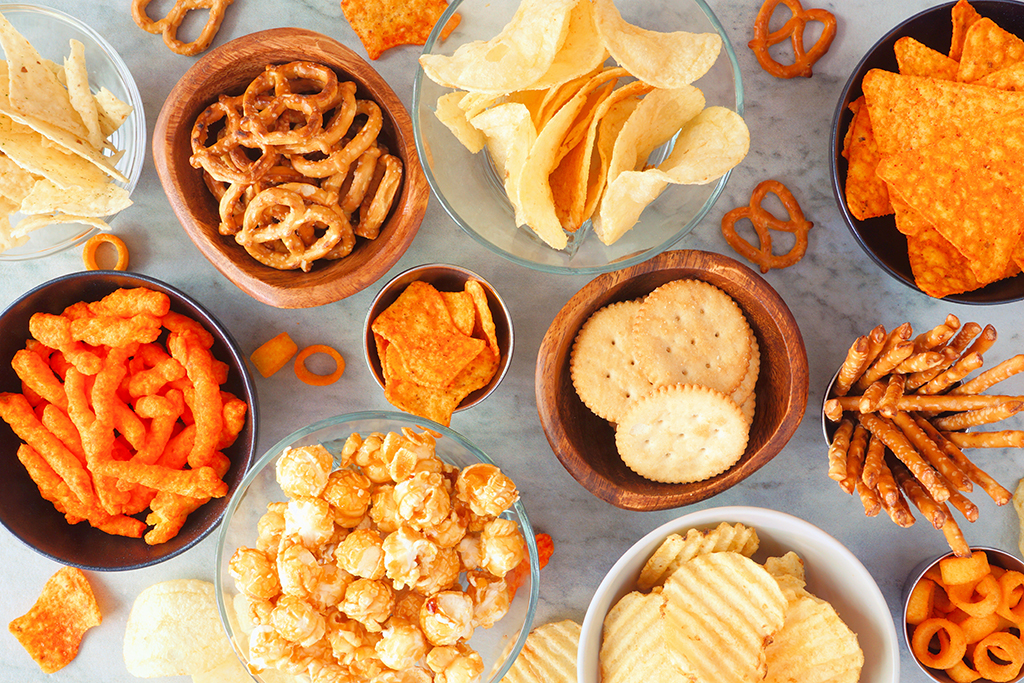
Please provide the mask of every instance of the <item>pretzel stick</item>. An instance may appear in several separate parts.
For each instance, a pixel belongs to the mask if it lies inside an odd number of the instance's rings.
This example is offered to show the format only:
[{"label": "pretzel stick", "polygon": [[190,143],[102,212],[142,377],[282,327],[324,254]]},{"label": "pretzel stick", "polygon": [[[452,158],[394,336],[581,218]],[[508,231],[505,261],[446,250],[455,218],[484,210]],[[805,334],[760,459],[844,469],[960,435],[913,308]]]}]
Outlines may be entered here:
[{"label": "pretzel stick", "polygon": [[1024,447],[1024,430],[1001,430],[999,431],[965,432],[942,432],[943,436],[959,448],[1019,448]]},{"label": "pretzel stick", "polygon": [[901,431],[890,422],[881,417],[874,414],[865,414],[861,416],[861,421],[867,429],[879,437],[898,459],[904,463],[925,488],[936,502],[942,502],[948,499],[949,493],[939,480],[938,473],[914,448]]},{"label": "pretzel stick", "polygon": [[1012,416],[1024,409],[1024,402],[1012,401],[993,406],[959,413],[935,419],[933,423],[935,427],[941,431],[961,431],[972,427],[995,423]]},{"label": "pretzel stick", "polygon": [[989,350],[994,344],[997,339],[997,331],[993,325],[987,324],[979,336],[966,351],[967,353],[976,352],[983,354]]},{"label": "pretzel stick", "polygon": [[866,367],[878,357],[888,338],[886,331],[884,326],[880,324],[873,329],[867,336],[868,343]]},{"label": "pretzel stick", "polygon": [[841,419],[843,412],[842,405],[838,399],[830,399],[825,402],[823,411],[826,418],[833,422],[837,422]]},{"label": "pretzel stick", "polygon": [[957,466],[928,433],[923,426],[928,421],[921,417],[917,417],[901,411],[896,414],[894,421],[913,445],[932,466],[937,470],[944,480],[951,481],[958,490],[970,492],[973,488],[969,478]]},{"label": "pretzel stick", "polygon": [[[1011,401],[1024,401],[1024,396],[994,395],[956,395],[952,394],[932,395],[905,394],[896,401],[896,408],[910,412],[942,412],[971,410],[988,407]],[[831,405],[833,410],[854,412],[859,411],[861,396],[846,396],[828,400],[825,406]]]},{"label": "pretzel stick", "polygon": [[834,396],[845,396],[853,384],[861,375],[866,368],[868,363],[867,355],[869,346],[868,337],[862,336],[857,338],[851,346],[837,376],[833,391]]},{"label": "pretzel stick", "polygon": [[896,372],[904,374],[908,374],[925,371],[936,367],[942,362],[944,357],[942,353],[934,351],[925,351],[912,355],[905,361],[895,368]]},{"label": "pretzel stick", "polygon": [[878,515],[882,508],[881,500],[876,490],[865,486],[862,481],[857,483],[856,489],[858,493],[865,511],[865,515],[869,517],[873,517]]},{"label": "pretzel stick", "polygon": [[846,468],[847,454],[850,444],[850,440],[854,425],[850,419],[844,419],[840,424],[835,433],[828,452],[828,460],[829,464],[828,477],[840,483],[847,475]]},{"label": "pretzel stick", "polygon": [[906,467],[899,463],[893,462],[891,468],[895,479],[913,505],[920,510],[925,517],[936,529],[942,529],[946,522],[948,515],[928,493],[925,489]]},{"label": "pretzel stick", "polygon": [[1019,354],[1007,360],[978,375],[977,377],[950,391],[951,394],[980,394],[1000,382],[1021,372],[1024,368],[1024,354]]},{"label": "pretzel stick", "polygon": [[952,365],[957,360],[958,355],[954,349],[944,346],[940,352],[944,359],[937,365],[929,369],[913,373],[907,378],[907,391],[914,390],[930,381]]},{"label": "pretzel stick", "polygon": [[865,454],[869,432],[862,425],[856,424],[847,452],[846,469],[846,476],[839,482],[841,487],[848,493],[852,495],[861,476],[865,459]]},{"label": "pretzel stick", "polygon": [[936,441],[964,473],[975,483],[982,487],[997,505],[1003,505],[1011,500],[1012,494],[983,470],[975,465],[961,450],[962,446],[958,443],[959,437],[972,435],[969,433],[946,432],[936,432],[939,436]]},{"label": "pretzel stick", "polygon": [[897,525],[904,528],[912,526],[915,520],[911,511],[888,465],[883,462],[883,469],[878,479],[878,484],[877,488],[882,508]]},{"label": "pretzel stick", "polygon": [[858,408],[859,412],[864,413],[875,412],[884,394],[886,387],[886,383],[881,380],[879,380],[872,383],[864,392],[859,403]]},{"label": "pretzel stick", "polygon": [[855,387],[863,391],[874,382],[893,371],[895,367],[908,358],[913,351],[913,343],[908,341],[898,343],[888,351],[883,351],[878,358],[864,373],[856,383]]},{"label": "pretzel stick", "polygon": [[876,435],[870,434],[868,444],[865,456],[865,460],[861,474],[861,482],[867,489],[876,489],[877,481],[885,466],[884,462],[885,448],[884,444]]},{"label": "pretzel stick", "polygon": [[[947,347],[954,349],[959,354],[963,354],[972,340],[982,332],[982,326],[978,323],[972,321],[964,324],[957,333],[955,337],[948,342]],[[981,350],[977,352],[983,353]]]},{"label": "pretzel stick", "polygon": [[[958,360],[947,370],[943,372],[918,389],[918,394],[936,394],[941,393],[954,384],[962,380],[969,374],[983,365],[983,356],[975,352],[963,356]],[[968,393],[982,393],[976,391]]]},{"label": "pretzel stick", "polygon": [[897,373],[890,375],[889,382],[882,397],[877,405],[878,411],[884,416],[891,419],[897,411],[896,405],[899,399],[903,394],[905,386],[905,375]]},{"label": "pretzel stick", "polygon": [[950,514],[947,518],[942,530],[947,542],[957,557],[971,557],[972,553],[971,549],[967,543],[959,526]]},{"label": "pretzel stick", "polygon": [[950,497],[947,503],[951,504],[970,522],[975,522],[979,516],[979,510],[977,506],[960,491],[955,488],[953,484],[944,478],[944,482],[950,491]]},{"label": "pretzel stick", "polygon": [[877,356],[880,357],[888,352],[898,344],[902,342],[910,340],[913,333],[912,327],[909,322],[905,322],[890,332],[885,341]]},{"label": "pretzel stick", "polygon": [[939,347],[951,338],[960,327],[960,321],[954,314],[948,314],[945,322],[928,331],[921,334],[914,340],[914,347],[916,352],[926,351]]}]

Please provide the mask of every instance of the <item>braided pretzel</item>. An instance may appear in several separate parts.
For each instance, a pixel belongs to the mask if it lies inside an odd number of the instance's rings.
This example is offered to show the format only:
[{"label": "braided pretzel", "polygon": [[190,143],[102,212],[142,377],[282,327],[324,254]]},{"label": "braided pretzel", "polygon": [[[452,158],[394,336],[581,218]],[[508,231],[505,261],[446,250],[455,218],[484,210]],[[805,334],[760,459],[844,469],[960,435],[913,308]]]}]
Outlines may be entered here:
[{"label": "braided pretzel", "polygon": [[[146,9],[152,0],[132,0],[132,15],[136,24],[145,31],[155,34],[160,33],[169,49],[178,54],[192,56],[205,51],[213,41],[223,21],[226,9],[234,0],[176,0],[175,4],[165,17],[155,22],[147,14]],[[177,33],[186,15],[190,10],[209,9],[207,21],[197,39],[188,43],[178,40]]]},{"label": "braided pretzel", "polygon": [[[826,10],[815,8],[804,10],[799,0],[765,0],[755,20],[754,27],[754,37],[747,45],[753,50],[761,67],[770,74],[779,78],[810,77],[812,73],[812,67],[828,50],[836,34],[837,29],[835,16]],[[794,64],[784,65],[771,58],[769,48],[787,39],[791,40],[794,57]],[[817,21],[823,25],[822,34],[808,52],[804,50],[803,34],[808,21]],[[769,32],[769,22],[778,4],[784,4],[792,13],[790,19],[777,31]]]},{"label": "braided pretzel", "polygon": [[[749,205],[736,208],[726,213],[722,220],[722,232],[727,242],[742,256],[759,266],[762,273],[766,273],[772,268],[785,268],[798,262],[805,254],[808,244],[808,233],[814,224],[806,220],[798,203],[788,188],[776,180],[765,180],[758,184],[752,194]],[[789,252],[783,255],[775,255],[772,251],[771,229],[792,233],[796,236],[795,243]],[[775,194],[788,212],[788,220],[782,221],[761,206],[765,197],[769,192]],[[750,220],[759,239],[759,248],[755,248],[746,240],[738,235],[735,228],[736,222],[744,217]]]}]

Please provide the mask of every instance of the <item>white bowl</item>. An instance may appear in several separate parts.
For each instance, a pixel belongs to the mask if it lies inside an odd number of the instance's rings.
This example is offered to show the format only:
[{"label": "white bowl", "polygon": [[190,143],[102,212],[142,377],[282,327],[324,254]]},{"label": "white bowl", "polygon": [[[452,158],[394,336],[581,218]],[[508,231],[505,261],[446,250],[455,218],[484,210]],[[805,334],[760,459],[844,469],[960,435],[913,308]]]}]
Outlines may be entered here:
[{"label": "white bowl", "polygon": [[[134,110],[110,138],[113,145],[125,153],[114,166],[128,179],[128,183],[116,182],[131,194],[139,180],[145,160],[147,128],[141,95],[126,64],[106,39],[97,31],[68,14],[45,6],[18,4],[0,4],[0,11],[43,57],[60,63],[70,52],[69,41],[74,38],[83,44],[90,85],[95,92],[104,87],[119,99],[131,105]],[[80,244],[98,231],[91,226],[80,222],[47,226],[31,232],[27,243],[0,253],[0,262],[29,260],[50,255]],[[11,224],[16,224],[23,214],[14,213]]]},{"label": "white bowl", "polygon": [[577,675],[579,681],[601,683],[599,656],[604,618],[613,605],[623,596],[635,589],[637,579],[643,566],[654,551],[669,534],[684,532],[691,528],[713,528],[721,522],[740,523],[755,529],[760,540],[760,548],[753,558],[758,561],[794,550],[805,562],[807,590],[831,603],[844,621],[857,635],[865,660],[860,679],[861,683],[894,683],[899,681],[899,652],[895,627],[885,599],[868,571],[856,557],[833,537],[807,522],[788,514],[766,509],[737,506],[713,508],[685,515],[667,523],[649,533],[632,546],[612,567],[597,589],[585,615],[578,652]]}]

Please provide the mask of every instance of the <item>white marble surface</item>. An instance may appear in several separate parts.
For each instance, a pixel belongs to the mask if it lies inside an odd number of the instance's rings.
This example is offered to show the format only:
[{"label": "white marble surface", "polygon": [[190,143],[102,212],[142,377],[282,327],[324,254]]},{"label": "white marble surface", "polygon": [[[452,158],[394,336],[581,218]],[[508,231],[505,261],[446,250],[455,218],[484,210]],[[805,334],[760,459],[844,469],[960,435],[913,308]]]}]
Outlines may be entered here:
[{"label": "white marble surface", "polygon": [[[840,90],[860,56],[893,24],[935,3],[924,0],[818,2],[839,16],[839,32],[829,53],[815,66],[813,78],[779,81],[761,71],[746,44],[759,3],[748,0],[709,0],[736,46],[742,70],[752,143],[750,154],[733,175],[721,200],[698,229],[676,246],[731,253],[717,226],[723,212],[746,201],[755,183],[772,176],[792,188],[814,226],[807,256],[798,266],[765,276],[790,305],[801,327],[810,362],[810,404],[796,436],[776,459],[734,489],[690,508],[653,513],[624,512],[593,497],[563,470],[544,439],[536,412],[533,383],[535,355],[545,330],[556,312],[589,278],[528,274],[493,255],[465,236],[433,200],[417,239],[392,272],[425,262],[449,261],[475,269],[502,291],[514,316],[517,345],[511,371],[495,394],[475,409],[457,415],[452,425],[496,459],[519,484],[534,526],[554,536],[555,554],[543,575],[538,623],[561,618],[581,620],[593,591],[616,558],[647,531],[687,511],[722,505],[753,505],[787,511],[816,524],[850,548],[875,577],[894,614],[899,608],[901,585],[915,563],[946,550],[943,537],[921,521],[911,530],[899,530],[884,517],[865,519],[859,501],[843,494],[827,477],[819,410],[820,394],[853,337],[881,322],[889,328],[909,319],[919,330],[937,324],[949,310],[963,319],[994,323],[999,328],[998,359],[1019,351],[1024,325],[1018,305],[972,308],[936,302],[888,278],[862,253],[841,221],[828,181],[828,131]],[[319,390],[300,384],[291,372],[258,379],[261,451],[299,427],[334,414],[388,406],[361,358],[360,330],[375,287],[341,302],[309,310],[276,310],[253,301],[221,276],[185,237],[162,191],[150,155],[133,206],[116,219],[115,228],[131,247],[132,269],[175,284],[200,300],[232,331],[247,353],[274,331],[287,330],[300,346],[320,342],[333,344],[349,361],[343,380]],[[173,578],[213,579],[215,535],[178,558],[142,571],[89,574],[104,612],[104,624],[88,633],[76,661],[55,675],[44,677],[6,629],[0,636],[0,681],[130,681],[120,654],[126,618],[134,597],[150,583]],[[50,0],[46,3],[79,17],[105,34],[128,63],[143,94],[150,133],[166,94],[195,59],[170,54],[158,38],[142,32],[131,21],[125,0]],[[279,26],[298,26],[323,31],[364,53],[334,0],[237,0],[229,9],[216,44],[252,31]],[[26,547],[5,530],[0,532],[0,619],[8,621],[26,611],[57,565]],[[0,265],[0,307],[36,285],[82,267],[79,248],[43,260]],[[965,529],[969,542],[1017,551],[1017,524],[1012,508],[997,508],[977,492],[981,520]],[[375,65],[408,107],[418,48],[405,46],[386,53]],[[1005,451],[979,454],[978,461],[1011,490],[1020,475],[1019,456]],[[902,646],[902,681],[927,681]],[[153,2],[154,14],[171,3]]]}]

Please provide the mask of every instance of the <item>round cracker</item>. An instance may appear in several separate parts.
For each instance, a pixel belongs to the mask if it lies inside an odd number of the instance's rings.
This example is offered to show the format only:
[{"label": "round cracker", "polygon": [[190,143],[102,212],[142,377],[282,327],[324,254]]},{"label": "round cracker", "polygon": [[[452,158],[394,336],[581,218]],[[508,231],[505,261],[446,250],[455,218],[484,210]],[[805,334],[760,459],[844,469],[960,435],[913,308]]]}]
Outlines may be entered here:
[{"label": "round cracker", "polygon": [[649,393],[653,387],[637,366],[628,340],[634,317],[641,307],[640,301],[627,301],[607,305],[590,316],[577,335],[570,359],[571,377],[577,393],[583,403],[598,416],[617,423],[630,402]]},{"label": "round cracker", "polygon": [[751,353],[747,371],[739,386],[729,395],[739,406],[749,421],[753,421],[755,402],[755,388],[759,373],[760,365],[760,359],[759,346],[752,331],[750,337]]},{"label": "round cracker", "polygon": [[727,470],[742,457],[747,443],[749,423],[738,405],[723,393],[702,386],[681,384],[661,387],[632,404],[616,427],[616,445],[623,462],[639,475],[651,480],[666,483],[685,483],[705,480]]},{"label": "round cracker", "polygon": [[642,372],[656,386],[682,383],[703,385],[727,394],[737,389],[746,374],[751,354],[750,341],[752,334],[742,310],[729,295],[711,284],[699,280],[685,279],[667,283],[648,294],[634,320],[630,341],[632,349]]}]

